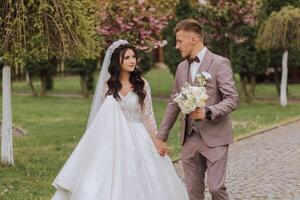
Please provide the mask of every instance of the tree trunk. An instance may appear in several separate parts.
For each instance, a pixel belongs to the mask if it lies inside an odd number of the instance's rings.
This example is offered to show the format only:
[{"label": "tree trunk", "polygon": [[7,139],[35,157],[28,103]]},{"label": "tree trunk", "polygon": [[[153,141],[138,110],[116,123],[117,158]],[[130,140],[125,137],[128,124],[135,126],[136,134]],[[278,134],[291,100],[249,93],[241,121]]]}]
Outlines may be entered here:
[{"label": "tree trunk", "polygon": [[158,47],[158,48],[154,50],[155,54],[155,58],[154,63],[155,61],[155,65],[154,67],[158,69],[167,69],[167,67],[165,63],[164,64],[163,55],[163,49],[162,47]]},{"label": "tree trunk", "polygon": [[22,64],[18,65],[17,72],[18,80],[22,80],[23,76],[22,78],[22,70],[21,72],[22,65],[20,65]]},{"label": "tree trunk", "polygon": [[2,130],[1,145],[1,160],[2,164],[12,166],[14,165],[13,146],[12,124],[12,118],[11,97],[11,67],[7,65],[5,65],[3,69],[2,75],[3,75],[3,105],[2,104],[3,112]]},{"label": "tree trunk", "polygon": [[60,60],[58,63],[60,70],[60,76],[64,76],[63,77],[66,75],[65,68],[65,61],[64,60]]},{"label": "tree trunk", "polygon": [[254,73],[252,73],[250,79],[250,85],[251,83],[249,91],[250,97],[249,102],[253,102],[255,95],[256,81],[256,74]]},{"label": "tree trunk", "polygon": [[280,96],[280,103],[283,107],[287,106],[287,84],[288,68],[287,64],[288,60],[288,51],[286,50],[283,55],[282,64],[282,75],[281,79]]},{"label": "tree trunk", "polygon": [[247,89],[247,76],[243,75],[240,74],[240,87],[243,93],[244,93],[245,101],[249,103],[250,101],[250,96]]},{"label": "tree trunk", "polygon": [[87,86],[87,80],[86,76],[82,75],[80,75],[81,84],[82,92],[84,96],[84,97],[88,97],[89,96],[89,92]]},{"label": "tree trunk", "polygon": [[41,86],[40,95],[42,96],[46,96],[47,91],[46,87],[46,83],[47,79],[45,75],[41,75]]},{"label": "tree trunk", "polygon": [[15,66],[9,66],[11,70],[10,71],[11,79],[10,77],[11,81],[15,81],[16,77],[15,70]]},{"label": "tree trunk", "polygon": [[163,47],[158,47],[158,48],[157,52],[158,50],[157,54],[158,52],[157,62],[162,63],[164,62],[163,57]]},{"label": "tree trunk", "polygon": [[279,73],[276,65],[274,68],[274,74],[275,84],[278,97],[279,95],[280,97],[280,88]]},{"label": "tree trunk", "polygon": [[26,71],[26,80],[30,87],[32,95],[35,96],[37,96],[37,92],[35,90],[32,79],[31,75],[27,72],[29,71]]}]

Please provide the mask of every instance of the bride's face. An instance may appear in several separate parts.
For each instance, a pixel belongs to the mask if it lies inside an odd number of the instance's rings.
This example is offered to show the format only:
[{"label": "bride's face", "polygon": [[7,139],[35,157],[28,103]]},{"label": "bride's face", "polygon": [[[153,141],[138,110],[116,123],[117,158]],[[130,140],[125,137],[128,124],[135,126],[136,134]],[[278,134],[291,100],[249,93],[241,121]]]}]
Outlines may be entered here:
[{"label": "bride's face", "polygon": [[132,49],[128,49],[125,53],[124,55],[124,59],[120,58],[121,68],[121,70],[126,72],[130,72],[134,71],[134,70],[136,66],[136,56],[133,50]]}]

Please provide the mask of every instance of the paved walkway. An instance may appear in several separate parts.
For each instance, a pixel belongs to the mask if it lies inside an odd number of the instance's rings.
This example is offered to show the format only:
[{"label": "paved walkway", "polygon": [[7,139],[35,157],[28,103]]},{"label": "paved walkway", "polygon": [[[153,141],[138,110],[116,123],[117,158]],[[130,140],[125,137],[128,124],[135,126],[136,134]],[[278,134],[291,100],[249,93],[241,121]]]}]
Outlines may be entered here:
[{"label": "paved walkway", "polygon": [[[300,121],[292,123],[266,132],[265,133],[253,136],[230,145],[226,183],[229,192],[230,200],[300,200]],[[174,165],[180,177],[183,177],[181,164],[180,162]],[[210,195],[206,191],[206,200],[211,199]]]}]

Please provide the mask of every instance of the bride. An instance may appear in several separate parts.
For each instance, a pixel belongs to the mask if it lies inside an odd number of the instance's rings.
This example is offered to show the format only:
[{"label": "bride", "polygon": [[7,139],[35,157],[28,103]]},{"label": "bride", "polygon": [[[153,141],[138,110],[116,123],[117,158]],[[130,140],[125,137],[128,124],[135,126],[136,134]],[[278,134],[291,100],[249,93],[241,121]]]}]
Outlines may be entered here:
[{"label": "bride", "polygon": [[152,108],[152,103],[150,89],[148,82],[141,75],[141,71],[136,67],[137,59],[136,49],[124,40],[118,40],[109,47],[106,53],[101,70],[90,113],[87,129],[79,143],[55,179],[53,185],[57,190],[52,199],[53,200],[189,200],[183,184],[177,175],[170,159],[168,156],[160,156],[153,142],[153,138],[157,131],[157,127]]}]

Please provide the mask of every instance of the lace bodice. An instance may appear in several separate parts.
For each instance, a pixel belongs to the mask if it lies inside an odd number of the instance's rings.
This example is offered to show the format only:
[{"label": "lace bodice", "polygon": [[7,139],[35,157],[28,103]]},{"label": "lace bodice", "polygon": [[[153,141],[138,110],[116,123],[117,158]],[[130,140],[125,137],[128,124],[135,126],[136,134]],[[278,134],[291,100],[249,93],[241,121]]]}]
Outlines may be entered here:
[{"label": "lace bodice", "polygon": [[[124,96],[119,93],[119,95],[121,99],[117,101],[125,116],[129,123],[130,122],[139,122],[144,123],[144,124],[147,129],[148,133],[152,135],[152,136],[157,134],[157,126],[153,110],[152,103],[151,92],[150,87],[147,81],[145,79],[145,84],[144,88],[146,92],[146,96],[142,107],[138,101],[138,95],[132,91],[131,91],[125,96]],[[108,90],[107,84],[102,93],[103,97],[104,96]]]},{"label": "lace bodice", "polygon": [[119,96],[122,98],[118,102],[128,122],[143,122],[142,119],[142,111],[141,106],[138,102],[138,97],[134,92],[130,91],[126,96],[122,96],[119,92]]}]

